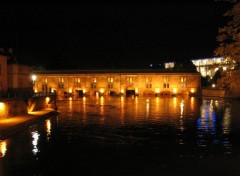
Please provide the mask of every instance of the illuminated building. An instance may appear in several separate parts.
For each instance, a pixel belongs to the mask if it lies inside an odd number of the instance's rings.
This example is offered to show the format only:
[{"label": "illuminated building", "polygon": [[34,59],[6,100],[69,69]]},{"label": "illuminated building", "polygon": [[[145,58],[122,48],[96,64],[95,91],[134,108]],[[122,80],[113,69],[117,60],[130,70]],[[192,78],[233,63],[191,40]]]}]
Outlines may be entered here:
[{"label": "illuminated building", "polygon": [[35,92],[42,93],[56,92],[58,96],[70,95],[71,96],[112,95],[151,95],[172,94],[170,95],[185,94],[192,95],[197,94],[199,88],[201,88],[201,76],[198,72],[190,70],[183,70],[156,69],[146,69],[144,70],[77,70],[33,71],[35,80],[34,88]]},{"label": "illuminated building", "polygon": [[208,75],[211,79],[214,76],[217,71],[221,69],[221,70],[225,71],[229,69],[234,69],[236,67],[237,63],[233,60],[228,57],[229,58],[219,57],[212,57],[214,58],[210,58],[196,59],[192,60],[192,62],[196,67],[197,71],[201,74],[202,77],[207,77]]}]

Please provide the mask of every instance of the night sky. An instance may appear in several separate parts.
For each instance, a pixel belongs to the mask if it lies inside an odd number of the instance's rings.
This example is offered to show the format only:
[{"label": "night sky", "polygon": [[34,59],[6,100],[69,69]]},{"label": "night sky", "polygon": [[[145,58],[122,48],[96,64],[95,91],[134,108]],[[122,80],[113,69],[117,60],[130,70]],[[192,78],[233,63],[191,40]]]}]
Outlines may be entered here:
[{"label": "night sky", "polygon": [[10,47],[14,48],[14,53],[19,63],[31,65],[48,69],[78,69],[101,68],[133,68],[148,67],[150,63],[157,64],[164,61],[180,61],[200,58],[213,57],[213,51],[217,46],[216,37],[218,32],[218,28],[224,26],[227,21],[226,17],[223,17],[223,13],[231,7],[229,3],[225,2],[216,2],[209,0],[210,2],[164,2],[155,3],[150,1],[134,3],[130,3],[123,1],[121,3],[117,1],[111,4],[103,3],[101,4],[92,2],[72,3],[62,3],[58,4],[54,3],[23,4],[19,3],[1,5],[0,18],[0,47]]}]

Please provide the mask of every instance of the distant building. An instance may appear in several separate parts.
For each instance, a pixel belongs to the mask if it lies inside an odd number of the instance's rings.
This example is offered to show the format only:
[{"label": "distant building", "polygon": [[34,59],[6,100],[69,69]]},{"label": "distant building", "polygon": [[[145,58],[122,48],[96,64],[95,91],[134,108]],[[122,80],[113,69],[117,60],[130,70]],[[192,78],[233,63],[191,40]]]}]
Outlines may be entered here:
[{"label": "distant building", "polygon": [[225,71],[229,69],[234,69],[237,65],[237,63],[233,60],[228,57],[229,58],[219,57],[212,57],[214,58],[210,58],[196,59],[192,60],[192,62],[196,67],[197,71],[201,74],[202,77],[207,77],[208,75],[211,79],[219,69]]},{"label": "distant building", "polygon": [[7,53],[4,49],[0,48],[0,93],[13,92],[21,92],[25,91],[29,92],[32,91],[32,82],[31,77],[32,69],[30,66],[18,64],[14,58],[10,55],[9,54],[13,51],[9,49]]},{"label": "distant building", "polygon": [[76,70],[42,71],[33,71],[34,75],[34,91],[39,93],[43,93],[56,92],[60,97],[66,95],[79,96],[104,95],[126,95],[124,96],[133,95],[153,95],[168,94],[175,95],[180,94],[195,95],[201,87],[201,76],[198,72],[190,70],[168,69],[145,69],[141,70]]}]

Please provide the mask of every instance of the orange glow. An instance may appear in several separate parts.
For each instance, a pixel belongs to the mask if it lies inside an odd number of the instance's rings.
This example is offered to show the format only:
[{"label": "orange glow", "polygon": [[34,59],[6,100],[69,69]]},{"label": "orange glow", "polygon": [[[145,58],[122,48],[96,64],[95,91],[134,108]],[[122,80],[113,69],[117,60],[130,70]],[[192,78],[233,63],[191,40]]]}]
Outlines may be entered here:
[{"label": "orange glow", "polygon": [[135,93],[138,93],[138,88],[135,88]]},{"label": "orange glow", "polygon": [[102,93],[104,93],[104,89],[102,87],[99,92]]},{"label": "orange glow", "polygon": [[34,89],[34,92],[37,93],[39,91],[36,89]]},{"label": "orange glow", "polygon": [[191,88],[190,92],[193,93],[195,92],[195,89],[193,88]]},{"label": "orange glow", "polygon": [[86,93],[86,89],[83,89],[83,93]]},{"label": "orange glow", "polygon": [[72,88],[69,88],[69,93],[72,93]]},{"label": "orange glow", "polygon": [[155,93],[160,93],[160,89],[158,88],[156,88],[155,91]]},{"label": "orange glow", "polygon": [[0,157],[4,157],[6,153],[7,149],[7,143],[4,139],[4,141],[0,141]]},{"label": "orange glow", "polygon": [[46,103],[48,104],[50,100],[50,98],[48,97],[46,97]]},{"label": "orange glow", "polygon": [[177,88],[173,88],[173,93],[177,93]]},{"label": "orange glow", "polygon": [[121,89],[121,93],[124,93],[124,89]]},{"label": "orange glow", "polygon": [[0,110],[1,112],[5,110],[5,103],[1,102],[0,103]]}]

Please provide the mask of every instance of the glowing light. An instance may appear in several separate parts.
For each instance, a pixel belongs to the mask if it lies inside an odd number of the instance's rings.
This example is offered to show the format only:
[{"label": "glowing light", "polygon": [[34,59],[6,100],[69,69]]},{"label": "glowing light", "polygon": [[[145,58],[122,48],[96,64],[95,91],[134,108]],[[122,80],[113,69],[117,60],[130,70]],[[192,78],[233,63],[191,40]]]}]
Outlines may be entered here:
[{"label": "glowing light", "polygon": [[155,91],[155,93],[160,93],[160,89],[158,88],[156,88]]},{"label": "glowing light", "polygon": [[51,123],[50,119],[47,119],[46,122],[46,128],[47,136],[47,140],[49,140],[51,133]]},{"label": "glowing light", "polygon": [[4,139],[4,141],[0,141],[0,157],[4,157],[6,153],[7,149],[7,143]]},{"label": "glowing light", "polygon": [[5,109],[5,103],[1,102],[0,103],[0,111],[6,110]]},{"label": "glowing light", "polygon": [[104,93],[104,89],[102,87],[99,91],[100,93]]},{"label": "glowing light", "polygon": [[36,81],[36,77],[37,79],[36,75],[32,75],[32,81]]},{"label": "glowing light", "polygon": [[149,103],[150,101],[148,97],[146,100],[146,103]]},{"label": "glowing light", "polygon": [[69,88],[69,93],[72,93],[72,88]]},{"label": "glowing light", "polygon": [[184,100],[182,100],[180,104],[180,110],[181,110],[180,114],[183,115],[184,105]]},{"label": "glowing light", "polygon": [[217,86],[214,84],[212,84],[212,88],[215,88]]},{"label": "glowing light", "polygon": [[34,92],[37,93],[39,91],[36,89],[34,89]]},{"label": "glowing light", "polygon": [[194,93],[195,91],[194,87],[193,89],[192,87],[190,90],[191,93]]},{"label": "glowing light", "polygon": [[37,147],[40,134],[39,136],[39,133],[36,131],[35,131],[31,133],[32,135],[33,141],[32,139],[33,150],[32,151],[35,156],[39,151],[38,147]]},{"label": "glowing light", "polygon": [[86,93],[86,89],[83,89],[83,93]]},{"label": "glowing light", "polygon": [[121,89],[121,93],[123,94],[124,93],[124,89]]},{"label": "glowing light", "polygon": [[138,88],[135,88],[135,93],[138,93]]},{"label": "glowing light", "polygon": [[173,93],[177,93],[177,88],[173,88]]},{"label": "glowing light", "polygon": [[48,97],[46,97],[46,103],[48,104],[50,100],[50,98]]}]

